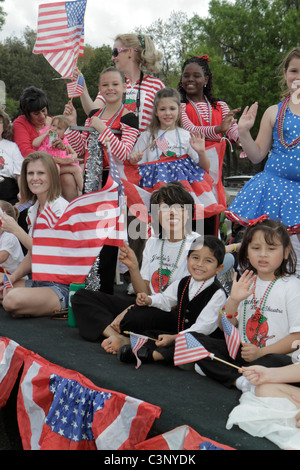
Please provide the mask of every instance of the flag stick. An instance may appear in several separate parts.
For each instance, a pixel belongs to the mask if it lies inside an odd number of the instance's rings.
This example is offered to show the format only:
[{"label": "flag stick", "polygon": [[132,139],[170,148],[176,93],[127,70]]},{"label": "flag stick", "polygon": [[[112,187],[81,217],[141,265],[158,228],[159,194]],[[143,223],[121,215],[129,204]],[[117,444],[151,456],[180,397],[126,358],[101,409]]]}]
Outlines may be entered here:
[{"label": "flag stick", "polygon": [[214,356],[213,354],[209,354],[211,355],[209,356],[212,360],[216,360],[239,370],[242,368],[240,367],[239,367],[226,361]]},{"label": "flag stick", "polygon": [[161,138],[162,138],[162,137],[170,128],[168,127],[163,134],[152,141],[143,151],[144,152],[153,145],[154,145],[157,140]]},{"label": "flag stick", "polygon": [[[141,335],[137,334],[127,331],[123,331],[124,334],[127,334],[135,336],[139,336]],[[157,339],[149,337],[148,338],[148,339],[153,341],[157,341]]]}]

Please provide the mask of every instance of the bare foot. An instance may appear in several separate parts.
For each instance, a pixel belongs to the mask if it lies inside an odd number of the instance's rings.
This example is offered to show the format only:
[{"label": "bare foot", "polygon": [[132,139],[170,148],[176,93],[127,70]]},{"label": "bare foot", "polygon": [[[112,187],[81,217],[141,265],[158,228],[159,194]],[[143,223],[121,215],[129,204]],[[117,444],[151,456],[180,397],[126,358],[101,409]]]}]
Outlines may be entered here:
[{"label": "bare foot", "polygon": [[117,354],[118,351],[121,346],[125,344],[130,344],[130,339],[127,337],[120,335],[116,336],[111,336],[107,338],[101,343],[101,347],[108,353],[113,354]]}]

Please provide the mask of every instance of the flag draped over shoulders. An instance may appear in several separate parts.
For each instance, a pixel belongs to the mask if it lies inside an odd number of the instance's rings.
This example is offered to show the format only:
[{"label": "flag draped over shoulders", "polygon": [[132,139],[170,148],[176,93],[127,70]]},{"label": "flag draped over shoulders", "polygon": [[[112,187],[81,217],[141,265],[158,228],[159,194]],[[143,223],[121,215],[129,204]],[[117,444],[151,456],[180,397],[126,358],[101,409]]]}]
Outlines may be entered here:
[{"label": "flag draped over shoulders", "polygon": [[47,217],[35,226],[32,251],[32,280],[51,281],[66,284],[84,282],[100,251],[104,245],[121,246],[125,237],[125,233],[123,208],[119,198],[118,184],[109,176],[105,187],[99,191],[82,195],[70,202],[62,216],[58,219],[54,225],[47,224]]},{"label": "flag draped over shoulders", "polygon": [[38,54],[42,53],[51,66],[64,78],[72,78],[73,73],[78,57],[83,55],[84,43],[84,18],[87,0],[74,0],[53,3],[41,4],[38,11],[38,20],[37,37],[33,52],[34,54]]}]

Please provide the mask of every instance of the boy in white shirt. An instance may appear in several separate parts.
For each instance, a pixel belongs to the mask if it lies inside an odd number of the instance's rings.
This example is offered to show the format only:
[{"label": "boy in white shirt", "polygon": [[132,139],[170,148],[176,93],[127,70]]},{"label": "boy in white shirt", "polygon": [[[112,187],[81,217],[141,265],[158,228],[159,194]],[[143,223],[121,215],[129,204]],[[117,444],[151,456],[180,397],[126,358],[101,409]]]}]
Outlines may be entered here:
[{"label": "boy in white shirt", "polygon": [[[148,306],[156,307],[170,314],[170,332],[143,332],[142,334],[148,336],[156,335],[158,339],[154,342],[148,341],[137,353],[142,362],[149,362],[163,360],[167,362],[173,362],[175,339],[177,334],[184,330],[186,332],[197,332],[214,336],[224,336],[218,327],[219,312],[226,300],[226,293],[216,277],[222,271],[225,249],[221,240],[214,236],[209,235],[195,239],[187,256],[187,265],[190,275],[178,281],[174,281],[164,292],[151,295],[138,292],[136,302],[139,307]],[[130,345],[124,345],[119,349],[118,358],[123,362],[132,362],[136,360]],[[131,331],[135,332],[133,324]],[[141,309],[140,315],[144,314]]]}]

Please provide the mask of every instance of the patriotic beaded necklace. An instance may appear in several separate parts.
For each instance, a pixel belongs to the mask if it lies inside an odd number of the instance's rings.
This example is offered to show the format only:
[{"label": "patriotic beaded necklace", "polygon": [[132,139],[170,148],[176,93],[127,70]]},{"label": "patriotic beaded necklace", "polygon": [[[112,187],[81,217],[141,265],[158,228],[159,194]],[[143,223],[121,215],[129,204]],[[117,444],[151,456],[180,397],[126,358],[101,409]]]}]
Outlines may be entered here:
[{"label": "patriotic beaded necklace", "polygon": [[286,96],[288,97],[284,100],[279,113],[278,120],[278,135],[280,142],[285,148],[289,148],[291,149],[297,147],[297,146],[300,142],[300,135],[290,143],[287,143],[284,138],[283,131],[283,127],[286,113],[290,99],[290,96]]},{"label": "patriotic beaded necklace", "polygon": [[181,243],[174,266],[171,272],[166,285],[162,287],[162,269],[163,251],[165,239],[162,240],[161,250],[160,257],[159,278],[159,291],[160,293],[164,291],[169,285],[173,274],[178,265],[179,260],[182,254],[186,241],[186,237],[184,237]]},{"label": "patriotic beaded necklace", "polygon": [[[269,295],[271,290],[276,282],[280,277],[281,276],[277,276],[270,282],[267,288],[264,293],[259,306],[258,305],[255,294],[255,289],[253,294],[253,298],[254,304],[256,308],[255,312],[253,316],[257,315],[258,317],[258,325],[255,332],[254,336],[251,342],[252,343],[256,340],[259,329],[260,326],[263,320],[264,315],[263,315],[266,305],[267,299]],[[246,335],[246,299],[244,302],[243,325],[243,330],[244,340],[246,343],[248,339]],[[256,279],[255,277],[254,284],[254,290],[255,288],[256,290]]]},{"label": "patriotic beaded necklace", "polygon": [[[187,96],[187,99],[195,111],[199,120],[201,126],[204,126],[203,122],[202,117],[195,103]],[[212,124],[212,106],[204,94],[204,99],[207,106],[209,121],[208,120],[210,127]]]}]

